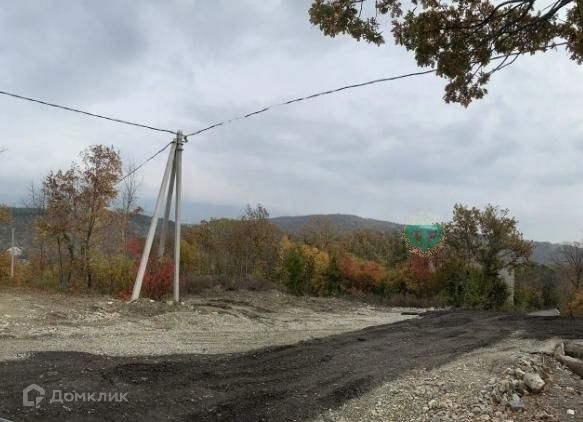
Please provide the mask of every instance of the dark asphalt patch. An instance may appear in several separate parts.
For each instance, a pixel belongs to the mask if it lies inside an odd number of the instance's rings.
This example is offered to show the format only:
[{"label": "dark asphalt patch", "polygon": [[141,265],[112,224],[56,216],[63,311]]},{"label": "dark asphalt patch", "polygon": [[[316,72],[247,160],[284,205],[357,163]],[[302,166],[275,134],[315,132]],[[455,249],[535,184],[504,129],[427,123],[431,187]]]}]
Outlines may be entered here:
[{"label": "dark asphalt patch", "polygon": [[[421,318],[388,325],[370,327],[354,332],[302,342],[295,345],[270,348],[241,354],[116,357],[70,352],[41,352],[21,361],[0,362],[0,415],[10,420],[67,421],[170,420],[185,421],[270,421],[306,420],[329,408],[337,407],[345,401],[363,394],[384,382],[389,381],[412,369],[437,367],[477,348],[491,345],[517,332],[528,338],[544,339],[552,337],[583,338],[583,319],[545,318],[480,312],[430,312]],[[82,401],[50,403],[50,393],[55,390],[70,393],[127,393],[127,402]],[[48,392],[38,409],[23,406],[22,390],[33,382]]]}]

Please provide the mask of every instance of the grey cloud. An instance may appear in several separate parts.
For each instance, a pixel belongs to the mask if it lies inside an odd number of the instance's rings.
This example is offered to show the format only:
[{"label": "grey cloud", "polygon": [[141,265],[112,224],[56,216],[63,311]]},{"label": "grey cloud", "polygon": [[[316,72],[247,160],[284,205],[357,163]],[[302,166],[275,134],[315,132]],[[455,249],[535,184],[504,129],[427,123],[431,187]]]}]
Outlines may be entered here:
[{"label": "grey cloud", "polygon": [[[579,236],[580,216],[574,210],[583,208],[581,167],[583,126],[580,122],[583,93],[578,67],[559,52],[524,58],[492,79],[489,96],[467,108],[442,103],[444,81],[431,75],[368,87],[281,108],[192,138],[185,151],[185,201],[216,204],[219,210],[235,210],[247,202],[262,202],[275,213],[345,212],[400,221],[420,210],[448,217],[455,202],[481,206],[489,202],[507,207],[519,218],[528,237],[561,241]],[[308,23],[307,10],[311,1],[262,0],[195,2],[186,0],[121,2],[116,0],[67,2],[23,0],[6,4],[0,10],[0,87],[105,113],[173,129],[194,130],[220,120],[253,111],[271,103],[346,84],[417,70],[412,56],[403,49],[389,45],[379,48],[341,37],[328,39]],[[30,180],[37,180],[49,170],[66,166],[87,146],[97,142],[117,145],[126,160],[142,161],[170,140],[170,136],[128,128],[0,98],[0,145],[9,148],[0,158],[0,201],[17,202]],[[144,167],[142,197],[147,204],[154,198],[165,160],[161,157]]]}]

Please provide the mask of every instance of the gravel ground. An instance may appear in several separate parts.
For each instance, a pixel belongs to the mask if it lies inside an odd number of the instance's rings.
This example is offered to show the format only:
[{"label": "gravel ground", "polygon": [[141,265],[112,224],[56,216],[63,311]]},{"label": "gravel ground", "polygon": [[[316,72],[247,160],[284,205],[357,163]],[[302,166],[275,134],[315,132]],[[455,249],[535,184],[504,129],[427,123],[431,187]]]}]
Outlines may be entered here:
[{"label": "gravel ground", "polygon": [[[543,393],[518,397],[530,409],[540,411],[551,404],[538,399],[556,390],[548,375],[561,379],[545,367],[550,364],[531,359],[524,365],[519,361],[507,363],[499,357],[486,358],[488,347],[503,353],[515,351],[514,343],[528,339],[583,338],[583,319],[570,320],[553,317],[533,317],[482,312],[450,311],[446,312],[428,312],[417,318],[304,341],[291,345],[272,347],[242,353],[118,356],[71,352],[41,352],[16,360],[0,362],[0,416],[13,421],[116,421],[120,420],[233,421],[300,421],[322,417],[353,420],[397,420],[418,421],[483,420],[498,411],[507,413],[507,400],[525,381],[514,379],[515,370],[533,368],[545,377]],[[575,405],[580,399],[581,384],[560,386],[565,394],[553,393],[558,401],[568,394],[571,401],[551,407],[549,417],[558,418],[570,409],[577,418],[583,410]],[[23,406],[23,388],[35,382],[47,392],[38,408]],[[75,394],[88,394],[92,392],[127,394],[125,402],[73,400]],[[424,387],[394,401],[389,393],[374,396],[374,392],[393,382],[401,383],[395,391],[407,391],[405,386]],[[500,386],[505,386],[496,408],[490,400]],[[56,390],[65,396],[65,402],[49,402]],[[513,372],[499,372],[492,363],[500,361]],[[517,413],[516,420],[532,421],[528,413]],[[427,384],[416,385],[411,376]],[[466,366],[459,364],[459,359],[466,359]],[[421,375],[424,371],[437,371],[427,375]],[[575,382],[565,374],[567,382]]]},{"label": "gravel ground", "polygon": [[[559,339],[583,339],[583,319],[525,316],[483,312],[457,311],[424,312],[420,317],[401,315],[402,309],[393,310],[340,299],[300,298],[277,292],[211,292],[178,305],[146,301],[130,304],[104,297],[67,296],[20,290],[0,290],[0,416],[12,421],[70,421],[136,420],[217,421],[422,421],[437,422],[464,421],[521,422],[541,420],[562,421],[583,420],[582,381],[560,365],[551,355]],[[98,392],[127,394],[127,401],[70,401],[51,403],[49,399],[56,389],[70,395]],[[38,408],[23,406],[23,389],[34,382],[48,392]],[[529,390],[539,379],[542,391]]]},{"label": "gravel ground", "polygon": [[382,308],[342,299],[296,297],[279,291],[252,292],[210,291],[201,296],[189,297],[180,305],[144,300],[131,304],[104,296],[75,296],[37,291],[6,289],[0,289],[0,361],[22,357],[33,351],[75,351],[118,356],[187,353],[228,353],[241,352],[268,346],[291,344],[301,341],[360,329],[369,326],[391,323],[416,317],[401,315],[402,309]]},{"label": "gravel ground", "polygon": [[[425,422],[474,421],[508,422],[553,421],[583,421],[583,380],[565,368],[553,358],[553,353],[558,340],[542,341],[513,339],[504,341],[490,347],[478,349],[440,367],[432,370],[416,369],[334,409],[322,413],[312,422],[406,422],[421,421]],[[521,398],[512,408],[513,382],[520,388],[519,376],[525,368],[535,368],[544,376],[545,384],[542,392],[534,393],[525,388],[515,393]]]}]

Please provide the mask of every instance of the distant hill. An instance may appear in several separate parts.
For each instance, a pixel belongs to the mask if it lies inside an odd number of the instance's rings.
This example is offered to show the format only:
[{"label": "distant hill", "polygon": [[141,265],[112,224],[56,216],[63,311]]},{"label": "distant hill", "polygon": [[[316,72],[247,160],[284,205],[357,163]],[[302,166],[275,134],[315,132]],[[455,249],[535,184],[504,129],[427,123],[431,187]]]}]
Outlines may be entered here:
[{"label": "distant hill", "polygon": [[538,263],[548,265],[553,264],[554,257],[558,249],[562,245],[548,242],[540,242],[534,241],[534,248],[531,260]]},{"label": "distant hill", "polygon": [[[275,217],[270,219],[272,223],[284,231],[292,233],[300,233],[304,230],[324,224],[334,228],[339,233],[347,233],[357,230],[368,230],[390,232],[403,230],[404,225],[397,223],[344,214],[322,214],[318,215],[292,216]],[[16,245],[23,248],[25,254],[33,239],[34,233],[34,219],[39,216],[39,210],[31,208],[12,208],[13,224],[16,230]],[[531,260],[535,262],[548,265],[553,263],[553,256],[560,245],[547,242],[533,242],[535,246]],[[131,228],[133,232],[142,237],[146,235],[152,217],[145,215],[138,215],[131,220]],[[0,224],[0,250],[6,250],[10,245],[10,229],[12,225]]]},{"label": "distant hill", "polygon": [[271,218],[270,221],[282,230],[294,233],[298,233],[307,228],[315,226],[319,224],[327,224],[334,227],[338,232],[343,233],[358,230],[369,230],[389,232],[393,232],[405,228],[402,224],[350,215],[346,214],[322,214],[320,215],[290,216],[286,216]]},{"label": "distant hill", "polygon": [[[28,249],[33,242],[35,233],[34,226],[35,219],[40,216],[40,210],[33,208],[15,207],[11,209],[13,224],[0,224],[0,250],[5,250],[10,247],[11,241],[11,228],[15,227],[15,241],[16,245],[23,248],[25,256]],[[130,228],[133,233],[140,237],[145,237],[147,233],[151,219],[151,217],[144,215],[137,215],[132,218],[130,222]],[[173,229],[173,222],[170,222],[171,231]]]}]

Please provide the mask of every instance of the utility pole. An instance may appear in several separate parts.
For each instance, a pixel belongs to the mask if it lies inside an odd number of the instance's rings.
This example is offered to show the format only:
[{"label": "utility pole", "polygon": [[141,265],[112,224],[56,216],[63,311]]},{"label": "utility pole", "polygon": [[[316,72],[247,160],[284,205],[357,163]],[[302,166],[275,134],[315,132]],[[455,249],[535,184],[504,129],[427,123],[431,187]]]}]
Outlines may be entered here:
[{"label": "utility pole", "polygon": [[180,242],[181,232],[180,228],[181,216],[181,210],[182,152],[185,139],[181,131],[178,131],[171,147],[167,163],[155,206],[154,214],[151,221],[134,286],[131,298],[132,302],[139,298],[148,261],[155,236],[158,222],[162,209],[165,203],[165,210],[162,225],[162,230],[158,252],[158,258],[161,259],[164,254],[166,237],[173,193],[176,192],[175,215],[175,219],[174,258],[175,262],[173,292],[174,301],[179,302],[180,254]]},{"label": "utility pole", "polygon": [[177,133],[177,144],[175,158],[175,168],[176,190],[175,217],[175,239],[174,243],[175,249],[174,260],[175,260],[174,283],[173,293],[175,302],[179,302],[179,292],[181,244],[181,211],[182,193],[181,189],[182,175],[182,163],[183,139],[183,134],[180,132]]},{"label": "utility pole", "polygon": [[15,229],[16,228],[12,227],[11,232],[11,273],[10,278],[13,279],[14,277],[15,255],[16,250],[15,247]]},{"label": "utility pole", "polygon": [[161,261],[164,256],[167,236],[168,224],[172,201],[173,191],[174,186],[175,182],[176,172],[176,159],[174,159],[171,177],[167,195],[165,212],[162,224],[161,232],[159,242],[158,255],[158,259]]}]

